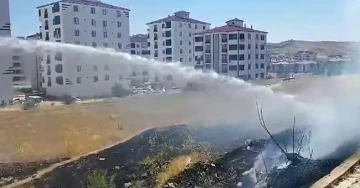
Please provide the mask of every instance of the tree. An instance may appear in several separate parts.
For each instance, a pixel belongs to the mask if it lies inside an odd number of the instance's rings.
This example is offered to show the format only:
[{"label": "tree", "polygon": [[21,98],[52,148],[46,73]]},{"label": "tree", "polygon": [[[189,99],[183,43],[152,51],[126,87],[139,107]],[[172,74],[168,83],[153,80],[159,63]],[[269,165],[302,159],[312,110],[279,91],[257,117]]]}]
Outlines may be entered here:
[{"label": "tree", "polygon": [[111,89],[112,89],[112,94],[116,97],[125,97],[129,95],[130,94],[129,90],[125,89],[121,84],[116,83]]}]

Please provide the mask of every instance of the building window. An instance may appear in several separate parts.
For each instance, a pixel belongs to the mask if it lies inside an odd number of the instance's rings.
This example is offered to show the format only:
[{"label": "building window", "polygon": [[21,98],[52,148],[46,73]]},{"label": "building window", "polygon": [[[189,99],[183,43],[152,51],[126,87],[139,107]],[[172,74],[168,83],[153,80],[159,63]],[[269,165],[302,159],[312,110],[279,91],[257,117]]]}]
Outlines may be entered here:
[{"label": "building window", "polygon": [[261,45],[260,48],[262,50],[266,49],[265,48],[265,45]]},{"label": "building window", "polygon": [[54,32],[53,33],[54,38],[59,39],[61,38],[61,29],[59,28],[55,28]]},{"label": "building window", "polygon": [[236,55],[229,55],[229,61],[236,60],[238,59],[238,56]]},{"label": "building window", "polygon": [[132,55],[135,55],[136,53],[136,51],[134,50],[132,50],[130,51]]},{"label": "building window", "polygon": [[105,81],[109,81],[110,78],[109,75],[105,75],[104,79]]},{"label": "building window", "polygon": [[98,69],[97,65],[94,65],[94,68],[93,66],[95,73]]},{"label": "building window", "polygon": [[49,64],[50,64],[51,60],[50,55],[48,53],[47,56],[46,63]]},{"label": "building window", "polygon": [[181,46],[183,43],[181,39],[180,44]]},{"label": "building window", "polygon": [[258,44],[256,44],[255,47],[255,49],[258,49]]},{"label": "building window", "polygon": [[51,77],[48,77],[47,82],[47,86],[50,87],[51,87],[52,83],[51,82]]},{"label": "building window", "polygon": [[229,65],[229,70],[232,71],[237,71],[238,70],[238,66],[236,65]]},{"label": "building window", "polygon": [[242,71],[244,70],[245,65],[239,65],[239,70]]},{"label": "building window", "polygon": [[104,38],[107,38],[107,32],[104,32],[103,34]]},{"label": "building window", "polygon": [[98,82],[98,76],[94,76],[93,78],[93,82]]},{"label": "building window", "polygon": [[107,21],[103,21],[103,27],[107,27]]},{"label": "building window", "polygon": [[179,36],[181,37],[182,36],[182,32],[179,32]]},{"label": "building window", "polygon": [[63,85],[64,84],[63,79],[63,77],[61,76],[57,76],[55,80],[58,85]]},{"label": "building window", "polygon": [[190,55],[192,52],[192,50],[190,48],[189,51]]},{"label": "building window", "polygon": [[74,5],[73,8],[73,12],[79,12],[79,7],[76,5]]},{"label": "building window", "polygon": [[41,9],[39,9],[38,12],[38,16],[41,17]]},{"label": "building window", "polygon": [[118,34],[117,32],[117,38],[121,38],[122,36],[123,35],[119,32]]},{"label": "building window", "polygon": [[191,41],[189,41],[189,45],[191,46]]},{"label": "building window", "polygon": [[74,30],[74,34],[75,36],[79,36],[80,35],[80,31],[78,30]]},{"label": "building window", "polygon": [[51,75],[51,68],[48,64],[47,69],[47,75]]},{"label": "building window", "polygon": [[236,44],[233,44],[229,45],[229,50],[237,50],[238,48],[237,49],[238,45]]},{"label": "building window", "polygon": [[117,17],[121,17],[121,11],[117,11],[116,14],[117,12]]},{"label": "building window", "polygon": [[96,37],[96,31],[91,31],[91,33],[92,37]]},{"label": "building window", "polygon": [[251,58],[251,54],[248,54],[248,60],[252,59]]},{"label": "building window", "polygon": [[190,31],[188,34],[189,38],[190,37],[192,36]]},{"label": "building window", "polygon": [[246,55],[242,54],[240,55],[239,56],[239,60],[241,61],[245,60],[245,56]]},{"label": "building window", "polygon": [[183,52],[182,48],[181,50],[180,48],[180,54],[184,53]]},{"label": "building window", "polygon": [[251,44],[248,44],[248,49],[251,49]]},{"label": "building window", "polygon": [[264,75],[264,73],[260,73],[260,77],[262,78],[266,77]]},{"label": "building window", "polygon": [[55,13],[56,13],[60,11],[60,8],[59,3],[55,3],[52,8],[52,12]]},{"label": "building window", "polygon": [[95,8],[93,7],[91,7],[91,14],[95,14],[96,12],[95,13]]},{"label": "building window", "polygon": [[229,40],[236,40],[238,37],[238,35],[236,34],[229,34],[228,37]]},{"label": "building window", "polygon": [[188,27],[189,28],[191,28],[191,24],[189,22]]},{"label": "building window", "polygon": [[258,68],[258,64],[256,62],[255,67],[257,70]]},{"label": "building window", "polygon": [[248,64],[248,70],[252,69],[251,68],[251,64]]},{"label": "building window", "polygon": [[118,48],[121,49],[122,49],[122,43],[118,43]]},{"label": "building window", "polygon": [[77,72],[81,72],[81,66],[79,64],[77,67]]},{"label": "building window", "polygon": [[203,46],[195,46],[195,52],[203,51]]},{"label": "building window", "polygon": [[107,10],[105,9],[102,10],[103,15],[107,15]]},{"label": "building window", "polygon": [[60,23],[60,16],[58,15],[59,16],[55,16],[53,20],[53,25],[59,25]]},{"label": "building window", "polygon": [[260,57],[261,59],[265,59],[265,55],[263,54],[261,54]]},{"label": "building window", "polygon": [[169,21],[170,22],[166,22],[166,28],[171,28],[171,22]]},{"label": "building window", "polygon": [[48,18],[48,13],[47,9],[44,9],[44,18]]},{"label": "building window", "polygon": [[166,55],[171,55],[172,53],[172,48],[166,48],[165,51],[166,51]]},{"label": "building window", "polygon": [[182,28],[182,23],[179,23],[179,27]]},{"label": "building window", "polygon": [[79,85],[81,82],[81,77],[77,77],[76,80],[76,81]]},{"label": "building window", "polygon": [[96,42],[92,42],[92,47],[96,47],[97,45],[97,43]]},{"label": "building window", "polygon": [[180,58],[180,62],[183,62],[183,58]]},{"label": "building window", "polygon": [[190,57],[188,59],[190,63],[192,60],[192,58]]},{"label": "building window", "polygon": [[245,35],[243,34],[239,34],[239,38],[240,40],[244,40],[245,39]]},{"label": "building window", "polygon": [[261,69],[264,69],[264,63],[261,63],[260,66]]},{"label": "building window", "polygon": [[260,38],[260,40],[265,40],[265,35],[261,35]]},{"label": "building window", "polygon": [[195,37],[195,42],[203,42],[203,37],[201,36],[197,36],[199,37]]},{"label": "building window", "polygon": [[79,25],[79,18],[75,17],[74,18],[74,23],[75,25]]},{"label": "building window", "polygon": [[62,53],[61,52],[57,52],[55,55],[55,60],[58,61],[62,61]]},{"label": "building window", "polygon": [[48,20],[45,20],[45,28],[43,29],[48,30],[49,29]]},{"label": "building window", "polygon": [[95,19],[91,19],[91,22],[92,26],[96,26],[96,20]]},{"label": "building window", "polygon": [[165,31],[165,37],[171,37],[171,31]]},{"label": "building window", "polygon": [[103,45],[106,49],[108,47],[108,43],[103,43]]},{"label": "building window", "polygon": [[211,35],[206,35],[205,38],[205,43],[207,44],[211,43]]},{"label": "building window", "polygon": [[118,21],[117,23],[117,27],[121,27],[121,22]]},{"label": "building window", "polygon": [[166,46],[171,46],[172,44],[172,43],[171,39],[167,39],[165,42]]},{"label": "building window", "polygon": [[258,59],[258,54],[256,54],[255,57],[255,59]]}]

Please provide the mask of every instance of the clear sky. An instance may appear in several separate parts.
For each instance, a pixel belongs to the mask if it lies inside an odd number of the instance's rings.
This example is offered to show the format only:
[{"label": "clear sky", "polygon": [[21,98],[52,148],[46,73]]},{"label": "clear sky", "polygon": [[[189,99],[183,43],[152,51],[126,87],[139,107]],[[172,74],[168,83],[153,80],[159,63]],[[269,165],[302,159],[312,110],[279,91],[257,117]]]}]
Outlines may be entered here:
[{"label": "clear sky", "polygon": [[[348,32],[352,30],[360,29],[360,27],[352,26],[352,21],[356,22],[360,22],[356,13],[349,16],[351,11],[360,12],[360,3],[351,4],[354,0],[101,0],[104,2],[120,6],[131,9],[130,16],[130,29],[131,34],[146,33],[146,23],[158,19],[162,18],[179,10],[185,10],[191,12],[190,16],[195,19],[211,23],[213,27],[223,25],[225,21],[236,17],[245,21],[248,26],[252,24],[254,28],[270,32],[268,38],[270,42],[277,42],[290,39],[309,40],[360,40],[360,32]],[[10,5],[12,29],[13,36],[26,36],[38,32],[38,28],[39,24],[37,14],[36,7],[45,4],[56,1],[54,0],[10,0]]]}]

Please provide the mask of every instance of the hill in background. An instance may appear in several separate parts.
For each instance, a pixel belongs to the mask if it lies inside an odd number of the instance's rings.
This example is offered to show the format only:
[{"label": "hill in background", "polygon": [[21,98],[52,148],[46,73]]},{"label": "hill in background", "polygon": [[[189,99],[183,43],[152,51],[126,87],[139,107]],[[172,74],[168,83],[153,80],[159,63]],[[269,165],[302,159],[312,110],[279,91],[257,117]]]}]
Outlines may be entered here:
[{"label": "hill in background", "polygon": [[325,41],[311,41],[291,40],[290,40],[278,43],[268,43],[268,48],[271,56],[272,55],[283,55],[289,53],[289,54],[293,54],[299,51],[306,50],[310,51],[315,52],[322,55],[351,55],[357,52],[360,47],[360,42],[347,42]]}]

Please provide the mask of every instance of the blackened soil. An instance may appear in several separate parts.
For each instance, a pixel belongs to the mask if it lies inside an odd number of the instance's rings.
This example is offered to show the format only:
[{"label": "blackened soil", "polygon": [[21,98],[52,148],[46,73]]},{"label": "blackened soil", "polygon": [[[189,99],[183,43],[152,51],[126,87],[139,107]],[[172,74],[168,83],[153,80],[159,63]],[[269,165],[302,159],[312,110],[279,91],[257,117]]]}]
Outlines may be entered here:
[{"label": "blackened soil", "polygon": [[65,158],[61,158],[63,159],[57,159],[41,161],[32,162],[16,163],[0,163],[0,186],[3,186],[11,183],[17,180],[25,178],[29,176],[30,175],[34,174],[39,170],[47,167],[55,163],[58,163],[68,159]]},{"label": "blackened soil", "polygon": [[253,165],[257,157],[265,146],[266,146],[267,140],[263,139],[258,140],[253,140],[250,144],[244,145],[236,149],[231,152],[225,154],[213,162],[211,163],[199,163],[181,173],[179,176],[173,178],[168,181],[167,185],[173,185],[176,187],[194,187],[198,186],[203,187],[235,187],[239,181],[240,182],[242,177],[242,173],[250,169]]},{"label": "blackened soil", "polygon": [[[57,168],[48,174],[38,179],[34,179],[31,184],[35,187],[86,187],[88,175],[94,171],[100,169],[106,171],[108,176],[113,176],[117,187],[123,187],[127,183],[137,181],[142,181],[144,187],[153,187],[156,183],[156,175],[152,174],[153,169],[144,164],[144,160],[148,157],[156,156],[160,153],[166,151],[163,156],[163,162],[156,163],[155,168],[160,169],[165,166],[170,159],[177,155],[187,154],[196,146],[202,145],[205,141],[212,149],[212,145],[219,146],[220,144],[224,146],[217,151],[223,152],[227,145],[231,145],[231,147],[237,147],[244,144],[244,141],[252,136],[250,133],[240,133],[240,127],[225,127],[193,129],[185,125],[180,125],[157,129],[151,129],[123,143],[95,154],[89,155],[78,160]],[[256,156],[256,151],[249,153],[250,158]]]}]

